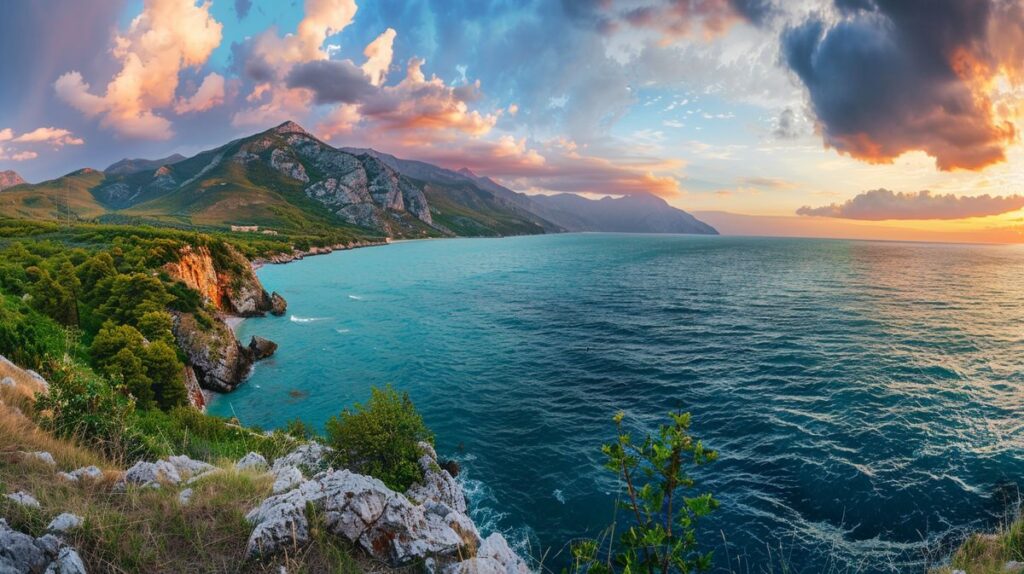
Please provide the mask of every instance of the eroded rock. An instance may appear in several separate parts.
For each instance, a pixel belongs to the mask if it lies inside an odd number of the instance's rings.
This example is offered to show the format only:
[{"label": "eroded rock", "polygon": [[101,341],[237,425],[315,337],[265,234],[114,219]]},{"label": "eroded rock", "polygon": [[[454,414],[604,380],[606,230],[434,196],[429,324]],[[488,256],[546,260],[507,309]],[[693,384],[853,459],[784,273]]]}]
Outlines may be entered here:
[{"label": "eroded rock", "polygon": [[250,341],[248,348],[252,353],[255,360],[261,360],[270,357],[276,352],[278,345],[274,342],[268,339],[258,336],[253,336]]},{"label": "eroded rock", "polygon": [[250,452],[235,464],[238,470],[265,470],[269,469],[269,465],[265,457],[264,457],[258,453]]},{"label": "eroded rock", "polygon": [[83,518],[72,513],[65,512],[54,518],[48,525],[46,531],[59,536],[78,528],[83,524]]},{"label": "eroded rock", "polygon": [[272,488],[273,494],[280,494],[298,486],[302,483],[304,479],[301,471],[294,466],[290,466],[274,470],[275,481]]},{"label": "eroded rock", "polygon": [[13,493],[5,495],[5,498],[23,506],[37,509],[41,508],[40,503],[29,493],[22,491],[18,491]]},{"label": "eroded rock", "polygon": [[117,488],[122,488],[128,484],[137,485],[145,487],[158,488],[163,484],[178,485],[182,479],[176,467],[172,464],[166,461],[149,462],[139,461],[128,470],[115,486]]}]

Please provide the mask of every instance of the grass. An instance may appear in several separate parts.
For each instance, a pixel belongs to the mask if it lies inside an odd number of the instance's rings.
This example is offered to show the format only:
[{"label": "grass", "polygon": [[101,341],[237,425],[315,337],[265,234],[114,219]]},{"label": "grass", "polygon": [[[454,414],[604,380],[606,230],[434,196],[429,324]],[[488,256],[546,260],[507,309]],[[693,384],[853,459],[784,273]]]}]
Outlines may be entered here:
[{"label": "grass", "polygon": [[1024,562],[1024,516],[1020,516],[1007,523],[994,533],[975,533],[963,542],[953,555],[949,565],[931,570],[931,574],[949,574],[955,570],[961,570],[971,574],[1002,574],[1008,571],[1003,568],[1008,561]]},{"label": "grass", "polygon": [[[76,441],[59,439],[40,429],[31,418],[35,393],[43,390],[36,380],[16,367],[0,361],[0,376],[11,376],[18,384],[14,387],[0,386],[0,495],[25,490],[38,500],[42,508],[27,508],[0,496],[0,514],[14,528],[38,537],[43,534],[49,521],[65,511],[84,517],[84,525],[69,536],[69,543],[78,550],[89,572],[176,572],[243,573],[278,572],[282,565],[290,572],[337,572],[346,574],[380,569],[345,542],[327,534],[319,517],[313,517],[313,543],[267,562],[248,561],[243,553],[252,528],[245,519],[246,513],[271,494],[273,477],[266,473],[235,470],[236,454],[249,447],[265,446],[275,439],[212,418],[202,425],[196,423],[203,415],[173,417],[153,424],[166,429],[173,427],[186,436],[185,444],[200,444],[211,453],[229,455],[206,459],[221,469],[194,482],[191,503],[182,506],[177,498],[183,486],[166,485],[161,489],[135,488],[116,493],[112,487],[127,463],[108,459]],[[67,482],[57,477],[57,471],[68,471],[93,464],[104,470],[102,479]],[[27,454],[36,451],[49,451],[57,463],[54,467]],[[169,446],[181,436],[167,439]]]}]

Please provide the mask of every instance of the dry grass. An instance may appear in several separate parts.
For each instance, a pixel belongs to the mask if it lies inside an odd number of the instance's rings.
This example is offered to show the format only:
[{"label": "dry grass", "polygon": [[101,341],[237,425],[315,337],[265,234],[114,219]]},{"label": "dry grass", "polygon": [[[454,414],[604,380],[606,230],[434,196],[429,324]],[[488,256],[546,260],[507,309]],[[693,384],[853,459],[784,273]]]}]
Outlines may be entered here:
[{"label": "dry grass", "polygon": [[962,570],[970,574],[1006,574],[1005,566],[1008,561],[1024,562],[1024,515],[1002,527],[997,533],[974,534],[965,541],[953,555],[948,566],[933,569],[930,574],[949,574],[955,570]]},{"label": "dry grass", "polygon": [[[121,463],[108,460],[83,445],[57,438],[40,429],[27,415],[33,411],[33,392],[42,390],[36,381],[16,368],[0,362],[0,376],[12,376],[19,385],[0,389],[0,494],[25,490],[39,501],[41,509],[27,508],[0,496],[0,514],[12,527],[39,537],[49,522],[60,513],[71,512],[84,518],[83,527],[71,534],[69,542],[78,550],[90,573],[174,572],[245,573],[275,572],[284,565],[288,572],[337,572],[346,574],[383,570],[364,558],[352,558],[357,552],[319,527],[319,519],[314,520],[314,542],[267,563],[245,560],[245,545],[252,529],[244,515],[271,494],[273,478],[265,473],[236,471],[233,460],[216,461],[221,468],[191,485],[193,492],[189,505],[179,503],[179,493],[185,486],[166,485],[159,489],[133,488],[117,493],[112,487],[125,468]],[[68,471],[93,464],[105,470],[102,479],[68,482],[56,476],[58,471]],[[49,451],[56,461],[55,467],[29,454],[36,451]]]}]

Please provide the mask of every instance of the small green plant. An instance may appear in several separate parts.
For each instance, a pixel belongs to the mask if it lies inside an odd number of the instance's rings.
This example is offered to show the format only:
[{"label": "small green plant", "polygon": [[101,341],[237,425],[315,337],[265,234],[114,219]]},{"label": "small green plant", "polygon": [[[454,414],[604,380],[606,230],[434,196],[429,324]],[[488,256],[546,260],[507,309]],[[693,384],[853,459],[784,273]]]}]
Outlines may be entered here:
[{"label": "small green plant", "polygon": [[400,394],[388,385],[385,389],[372,388],[370,400],[364,405],[357,404],[326,421],[327,442],[334,448],[341,464],[380,479],[389,487],[398,491],[403,491],[422,478],[422,471],[417,462],[421,454],[417,443],[424,441],[433,444],[433,438],[406,392]]},{"label": "small green plant", "polygon": [[[626,497],[618,503],[628,516],[629,523],[615,544],[616,523],[610,526],[603,541],[588,539],[576,542],[571,546],[574,572],[592,574],[635,573],[658,574],[685,574],[709,570],[712,564],[712,552],[700,553],[696,537],[697,520],[711,514],[719,505],[709,492],[692,497],[684,495],[695,488],[695,481],[688,472],[688,467],[702,466],[717,459],[717,453],[704,447],[702,443],[690,434],[691,414],[679,412],[670,413],[671,423],[660,426],[658,435],[649,435],[639,444],[635,444],[623,425],[624,413],[620,412],[614,416],[618,440],[601,448],[607,459],[605,467],[618,475],[624,485]],[[608,547],[602,552],[605,541]]]}]

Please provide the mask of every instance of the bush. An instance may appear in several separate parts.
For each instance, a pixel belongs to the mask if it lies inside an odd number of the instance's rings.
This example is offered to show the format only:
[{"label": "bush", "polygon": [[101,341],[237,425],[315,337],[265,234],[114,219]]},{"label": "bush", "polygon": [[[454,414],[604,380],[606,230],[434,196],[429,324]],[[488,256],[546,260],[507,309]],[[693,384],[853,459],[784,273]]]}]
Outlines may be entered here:
[{"label": "bush", "polygon": [[607,459],[605,467],[618,475],[626,491],[626,498],[619,504],[631,523],[625,530],[612,525],[607,532],[622,532],[616,547],[613,539],[607,536],[608,550],[602,552],[602,542],[590,538],[572,544],[573,572],[599,574],[629,573],[666,574],[685,574],[710,570],[713,552],[700,553],[696,538],[696,522],[711,513],[719,505],[709,492],[689,498],[683,494],[695,487],[695,481],[687,472],[686,466],[700,466],[717,460],[717,452],[704,448],[702,443],[690,434],[691,414],[678,412],[670,413],[671,424],[661,426],[656,436],[648,435],[641,444],[635,444],[623,427],[624,413],[619,412],[614,418],[617,428],[617,441],[603,446],[602,451]]},{"label": "bush", "polygon": [[389,386],[382,390],[375,388],[371,390],[371,397],[366,405],[357,404],[327,421],[326,428],[328,442],[336,451],[338,462],[365,474],[378,478],[391,488],[401,492],[423,478],[422,471],[417,462],[421,455],[418,445],[422,440],[433,444],[433,438],[406,392],[400,394]]},{"label": "bush", "polygon": [[153,459],[175,454],[184,454],[200,460],[215,460],[219,458],[237,459],[252,451],[257,452],[270,459],[282,456],[297,446],[298,441],[281,433],[266,435],[253,428],[247,428],[232,424],[224,419],[204,414],[190,407],[178,407],[166,412],[155,410],[137,412],[131,423],[137,434],[144,437],[144,453],[147,458]]},{"label": "bush", "polygon": [[129,424],[134,408],[134,402],[113,389],[107,381],[94,374],[84,366],[69,362],[52,363],[50,370],[49,392],[38,397],[36,407],[42,426],[59,437],[73,439],[95,446],[105,453],[116,458],[130,457],[138,450],[139,439],[132,431]]}]

